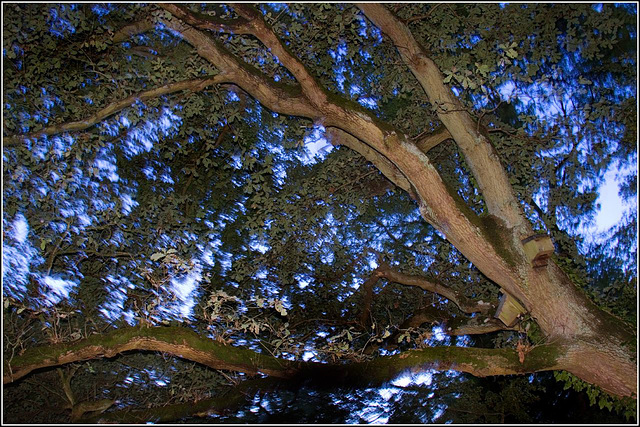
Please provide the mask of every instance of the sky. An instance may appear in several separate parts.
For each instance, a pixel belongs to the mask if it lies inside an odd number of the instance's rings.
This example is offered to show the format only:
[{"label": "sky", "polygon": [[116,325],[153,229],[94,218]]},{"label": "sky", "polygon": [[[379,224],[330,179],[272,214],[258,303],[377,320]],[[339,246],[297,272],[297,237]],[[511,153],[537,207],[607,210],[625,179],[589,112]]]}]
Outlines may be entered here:
[{"label": "sky", "polygon": [[[605,175],[604,181],[599,188],[599,196],[597,200],[599,206],[593,225],[585,225],[583,233],[585,237],[604,232],[618,223],[621,219],[624,212],[628,208],[618,194],[619,188],[620,171],[612,167]],[[315,131],[305,139],[305,146],[309,154],[306,160],[311,162],[320,161],[328,153],[332,150],[333,146],[324,138],[320,136],[317,130],[313,130]]]},{"label": "sky", "polygon": [[[619,171],[611,168],[606,174],[604,182],[600,188],[597,201],[599,208],[594,223],[583,230],[584,234],[595,235],[603,232],[620,222],[627,208],[618,195],[619,185],[618,179]],[[387,421],[387,402],[403,388],[413,384],[430,386],[432,379],[431,373],[427,371],[411,376],[402,376],[393,381],[390,386],[379,390],[379,399],[368,404],[360,411],[354,414],[356,422],[362,419],[372,423],[383,423]],[[27,236],[30,227],[24,218],[17,218],[12,225],[15,239],[21,247],[4,247],[3,266],[3,280],[6,271],[13,269],[18,272],[11,277],[19,284],[25,283],[28,270],[20,269],[31,260],[37,251],[28,245]],[[171,279],[170,286],[178,303],[166,308],[163,314],[168,317],[172,312],[179,317],[188,318],[193,310],[195,293],[202,278],[200,263],[185,277]],[[133,325],[133,313],[125,312],[123,307],[126,296],[126,289],[132,287],[122,278],[108,277],[109,285],[114,298],[99,309],[107,318],[114,319],[124,315]],[[48,288],[47,305],[54,305],[67,298],[77,283],[50,275],[43,278],[43,282]],[[321,136],[322,130],[315,130],[306,141],[310,160],[319,161],[334,147]],[[136,133],[135,129],[131,134],[132,141],[124,140],[125,146],[131,155],[150,150],[153,142],[147,139],[141,134]],[[180,119],[173,113],[166,110],[158,125],[165,132],[171,124],[171,119]],[[117,174],[109,169],[106,162],[103,173],[110,172],[109,180],[118,180]],[[434,340],[444,340],[444,333],[434,330]],[[314,357],[313,352],[305,352],[305,359]],[[334,58],[344,56],[346,52],[336,52]],[[17,289],[8,289],[9,294]],[[439,418],[437,413],[434,418]],[[368,102],[374,102],[364,98]]]},{"label": "sky", "polygon": [[623,202],[618,193],[619,187],[616,177],[616,170],[609,170],[605,176],[605,180],[599,189],[599,195],[597,202],[600,206],[595,221],[595,225],[598,232],[603,232],[619,222],[625,209]]}]

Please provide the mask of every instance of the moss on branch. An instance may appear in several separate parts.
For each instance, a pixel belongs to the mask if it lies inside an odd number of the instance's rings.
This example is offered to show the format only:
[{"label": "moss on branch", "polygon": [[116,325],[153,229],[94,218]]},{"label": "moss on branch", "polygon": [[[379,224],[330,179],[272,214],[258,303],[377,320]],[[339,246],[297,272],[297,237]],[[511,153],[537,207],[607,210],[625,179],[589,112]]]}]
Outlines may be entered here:
[{"label": "moss on branch", "polygon": [[9,361],[5,360],[3,382],[9,383],[18,379],[37,369],[62,365],[68,363],[105,357],[113,357],[125,351],[160,351],[200,363],[211,368],[256,374],[262,372],[272,376],[287,376],[293,362],[278,359],[246,349],[224,345],[185,328],[179,327],[164,327],[142,328],[135,327],[115,330],[103,335],[93,335],[86,339],[71,343],[37,347],[26,350],[23,354],[15,357]]},{"label": "moss on branch", "polygon": [[262,373],[272,377],[337,386],[342,384],[381,383],[391,380],[406,369],[456,370],[480,376],[519,374],[556,369],[562,356],[562,347],[557,344],[534,347],[525,356],[524,361],[520,362],[518,353],[512,349],[494,349],[451,347],[434,347],[404,352],[396,355],[377,358],[370,361],[341,364],[326,364],[314,362],[288,361],[242,348],[223,345],[209,338],[201,336],[188,329],[179,327],[156,327],[118,329],[104,335],[94,335],[78,342],[33,348],[5,363],[3,380],[5,384],[16,380],[37,369],[103,357],[113,357],[125,351],[156,351],[167,353],[199,363],[214,369],[227,370],[252,374]]}]

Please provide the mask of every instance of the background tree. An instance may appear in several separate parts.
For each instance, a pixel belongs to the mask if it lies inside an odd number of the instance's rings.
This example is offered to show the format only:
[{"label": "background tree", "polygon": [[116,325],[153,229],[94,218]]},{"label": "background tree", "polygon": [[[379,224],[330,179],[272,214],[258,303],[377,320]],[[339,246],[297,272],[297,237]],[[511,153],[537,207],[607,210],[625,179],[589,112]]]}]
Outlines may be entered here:
[{"label": "background tree", "polygon": [[[251,421],[430,421],[492,422],[564,420],[538,409],[565,397],[548,374],[524,375],[547,371],[585,400],[628,420],[634,417],[637,390],[636,327],[636,207],[604,238],[585,241],[579,232],[596,214],[597,190],[609,168],[627,171],[621,194],[628,201],[636,198],[636,5],[544,4],[359,4],[212,4],[194,5],[4,4],[3,263],[5,420],[82,421],[168,421],[198,417]],[[539,235],[550,236],[554,251],[550,259],[530,259],[525,242]],[[523,307],[513,323],[495,318],[501,294]],[[408,420],[405,407],[423,408]],[[468,396],[465,406],[454,399],[460,392]]]}]

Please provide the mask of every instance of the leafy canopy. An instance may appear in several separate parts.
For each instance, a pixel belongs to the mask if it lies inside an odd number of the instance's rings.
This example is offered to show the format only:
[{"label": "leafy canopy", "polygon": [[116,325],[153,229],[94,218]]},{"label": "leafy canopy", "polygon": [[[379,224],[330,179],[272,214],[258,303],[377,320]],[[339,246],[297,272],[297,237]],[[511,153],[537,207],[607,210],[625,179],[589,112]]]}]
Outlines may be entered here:
[{"label": "leafy canopy", "polygon": [[[378,282],[368,303],[363,284],[381,262],[405,273],[426,276],[475,301],[498,301],[498,289],[421,217],[411,196],[391,184],[370,162],[344,146],[332,146],[323,127],[304,118],[273,113],[234,84],[194,85],[144,98],[140,93],[180,82],[214,77],[220,72],[174,32],[158,23],[168,12],[143,4],[4,4],[4,136],[27,135],[23,140],[6,139],[3,150],[3,274],[5,358],[39,344],[73,341],[104,330],[132,325],[183,325],[223,342],[282,357],[323,361],[359,360],[446,340],[453,345],[514,346],[521,340],[538,343],[533,321],[523,332],[503,331],[484,338],[441,337],[444,327],[437,316],[409,328],[401,326],[408,318],[430,306],[453,313],[459,319],[468,318],[453,301],[421,289],[387,281]],[[474,119],[486,127],[525,212],[537,230],[550,233],[558,246],[558,262],[606,309],[635,323],[636,280],[635,207],[610,234],[611,238],[585,241],[580,233],[597,212],[597,191],[609,167],[628,171],[621,195],[628,201],[636,198],[636,10],[632,4],[416,4],[390,6],[425,47]],[[324,88],[349,108],[369,112],[417,140],[441,128],[436,111],[392,44],[351,4],[257,4],[267,23]],[[150,354],[125,356],[126,366],[98,360],[81,366],[78,376],[102,375],[95,397],[123,397],[118,385],[135,383],[122,407],[167,401],[186,402],[206,396],[234,379],[175,358],[162,362]],[[485,203],[458,148],[449,139],[427,153],[450,188],[480,216],[486,214]],[[295,78],[254,36],[225,32],[215,36],[225,48],[291,92]],[[482,412],[482,408],[455,410],[451,398],[420,421],[445,420],[504,422],[509,410],[519,420],[532,420],[517,406],[504,407],[480,386],[467,393],[490,408],[482,420],[465,414]],[[221,20],[237,19],[234,9],[222,4],[187,5],[190,10]],[[137,100],[106,115],[103,108],[134,95]],[[143,384],[158,385],[150,398]],[[352,402],[339,407],[353,416]]]}]

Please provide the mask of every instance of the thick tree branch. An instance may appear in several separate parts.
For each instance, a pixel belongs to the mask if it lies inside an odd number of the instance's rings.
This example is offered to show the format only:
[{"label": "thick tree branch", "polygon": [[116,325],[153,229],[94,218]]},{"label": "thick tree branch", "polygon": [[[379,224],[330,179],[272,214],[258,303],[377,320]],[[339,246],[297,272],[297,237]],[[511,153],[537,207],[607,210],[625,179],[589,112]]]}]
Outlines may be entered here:
[{"label": "thick tree branch", "polygon": [[[460,209],[427,156],[417,148],[409,138],[375,117],[356,103],[352,105],[346,100],[339,105],[328,101],[323,103],[321,94],[315,93],[316,89],[324,93],[308,74],[302,76],[305,83],[303,88],[276,84],[259,71],[238,59],[210,36],[176,19],[162,21],[167,27],[181,34],[186,41],[194,46],[198,53],[224,72],[234,75],[235,83],[271,110],[284,114],[307,117],[322,123],[327,127],[337,127],[354,136],[394,164],[411,185],[411,195],[419,201],[420,211],[424,218],[442,231],[453,244],[488,277],[498,283],[527,305],[528,300],[518,287],[519,279],[478,228]],[[295,70],[298,63],[286,53],[281,62]],[[271,40],[271,32],[267,38],[271,51],[277,51],[276,40]],[[302,67],[295,72],[301,75],[306,72]],[[315,97],[312,102],[308,96]]]},{"label": "thick tree branch", "polygon": [[290,376],[289,368],[293,366],[291,362],[256,353],[252,351],[238,348],[228,347],[210,339],[204,338],[185,328],[173,327],[159,328],[135,328],[119,329],[104,335],[95,335],[81,341],[54,346],[46,346],[29,349],[23,355],[14,357],[11,361],[5,361],[3,381],[6,384],[14,381],[37,369],[61,365],[69,363],[105,357],[110,358],[127,351],[157,351],[174,355],[196,362],[214,369],[228,370],[250,374],[257,374],[261,372],[274,377],[285,377]]},{"label": "thick tree branch", "polygon": [[489,213],[501,218],[509,228],[517,228],[520,236],[528,233],[530,226],[523,215],[503,167],[487,136],[478,131],[478,126],[463,107],[458,99],[443,82],[443,77],[435,63],[428,57],[427,52],[415,39],[407,26],[398,19],[382,4],[367,3],[357,5],[372,22],[390,37],[402,57],[425,91],[431,103],[438,108],[438,116],[463,152],[485,198]]},{"label": "thick tree branch", "polygon": [[[190,44],[195,47],[199,55],[206,59],[217,68],[227,75],[232,76],[230,80],[259,101],[268,108],[279,113],[316,119],[320,117],[319,111],[310,106],[308,101],[300,92],[299,86],[275,83],[266,78],[261,71],[237,58],[212,37],[176,19],[160,20],[166,27],[180,34]],[[164,8],[170,5],[162,4]]]},{"label": "thick tree branch", "polygon": [[523,362],[519,361],[517,352],[511,349],[495,349],[448,347],[435,347],[409,351],[397,355],[378,358],[369,361],[346,364],[330,364],[283,360],[249,350],[220,344],[211,339],[200,336],[188,329],[178,327],[121,328],[104,335],[95,335],[79,342],[32,348],[9,362],[5,361],[3,383],[10,383],[37,369],[61,365],[74,362],[105,357],[113,357],[125,351],[155,351],[170,354],[202,364],[211,368],[256,374],[261,373],[277,378],[329,386],[365,384],[378,384],[391,380],[406,370],[419,368],[443,370],[452,369],[480,376],[517,374],[555,369],[564,369],[563,361],[564,347],[556,343],[533,348]]},{"label": "thick tree branch", "polygon": [[353,136],[336,127],[330,127],[325,130],[325,135],[332,145],[344,145],[359,153],[369,161],[385,175],[391,182],[405,191],[409,192],[411,188],[410,184],[403,174],[400,172],[396,166],[378,152],[369,146]]},{"label": "thick tree branch", "polygon": [[296,56],[290,52],[264,20],[262,14],[251,5],[240,3],[236,3],[231,5],[241,16],[248,20],[252,34],[258,38],[282,63],[294,76],[302,88],[302,90],[312,104],[320,109],[328,102],[326,91],[318,84],[316,80]]},{"label": "thick tree branch", "polygon": [[[487,205],[488,213],[499,219],[512,231],[499,239],[509,242],[515,254],[519,254],[513,265],[519,265],[519,277],[512,287],[511,281],[492,275],[491,266],[484,263],[464,247],[465,241],[456,241],[458,236],[445,233],[450,241],[485,274],[522,302],[548,336],[576,339],[587,337],[593,343],[598,343],[603,335],[608,336],[612,346],[618,346],[610,336],[624,329],[623,322],[608,320],[609,315],[595,307],[554,262],[550,262],[546,268],[536,269],[524,261],[522,246],[519,241],[533,233],[531,225],[525,218],[497,154],[491,145],[485,131],[469,114],[443,82],[443,77],[435,63],[429,58],[427,52],[415,39],[407,27],[390,13],[384,5],[370,3],[358,5],[367,17],[386,34],[390,37],[402,58],[424,89],[432,105],[438,108],[438,117],[447,128],[460,148],[478,183]],[[581,369],[579,376],[587,381],[594,382],[613,393],[623,395],[636,393],[637,365],[631,364],[628,350],[617,347],[619,351],[608,354],[601,352],[597,362],[587,363],[583,360],[575,360],[574,371]],[[607,380],[598,373],[609,370],[603,366],[611,367]],[[429,206],[421,206],[422,210],[435,207],[429,198]],[[423,216],[428,217],[432,212],[426,211]],[[465,239],[471,236],[463,232]],[[454,229],[461,230],[457,224]]]},{"label": "thick tree branch", "polygon": [[570,344],[558,340],[548,344],[532,348],[521,363],[516,350],[451,347],[434,347],[411,351],[363,362],[336,365],[322,363],[284,360],[238,347],[226,346],[206,337],[200,336],[189,329],[178,327],[163,327],[137,328],[116,329],[115,331],[75,342],[31,348],[26,350],[23,354],[4,361],[3,383],[7,384],[19,379],[37,369],[59,366],[69,363],[105,357],[110,358],[127,351],[153,351],[165,353],[196,362],[214,369],[242,372],[253,375],[262,373],[274,378],[316,382],[330,386],[379,383],[391,380],[407,369],[427,368],[442,370],[451,369],[469,373],[476,376],[507,375],[557,369],[565,369],[587,380],[600,384],[608,392],[623,396],[636,393],[637,384],[635,364],[620,363],[627,355],[614,348],[604,350],[609,353],[609,358],[600,357],[603,350],[600,346],[574,339]]},{"label": "thick tree branch", "polygon": [[165,85],[135,94],[121,100],[115,101],[85,119],[81,120],[48,127],[36,132],[22,135],[16,135],[5,137],[4,142],[5,146],[9,146],[25,139],[36,138],[47,135],[53,135],[65,132],[81,131],[87,129],[108,117],[132,105],[138,101],[144,101],[165,95],[186,90],[197,92],[202,90],[211,85],[225,82],[229,80],[229,76],[223,73],[215,76],[186,80]]}]

